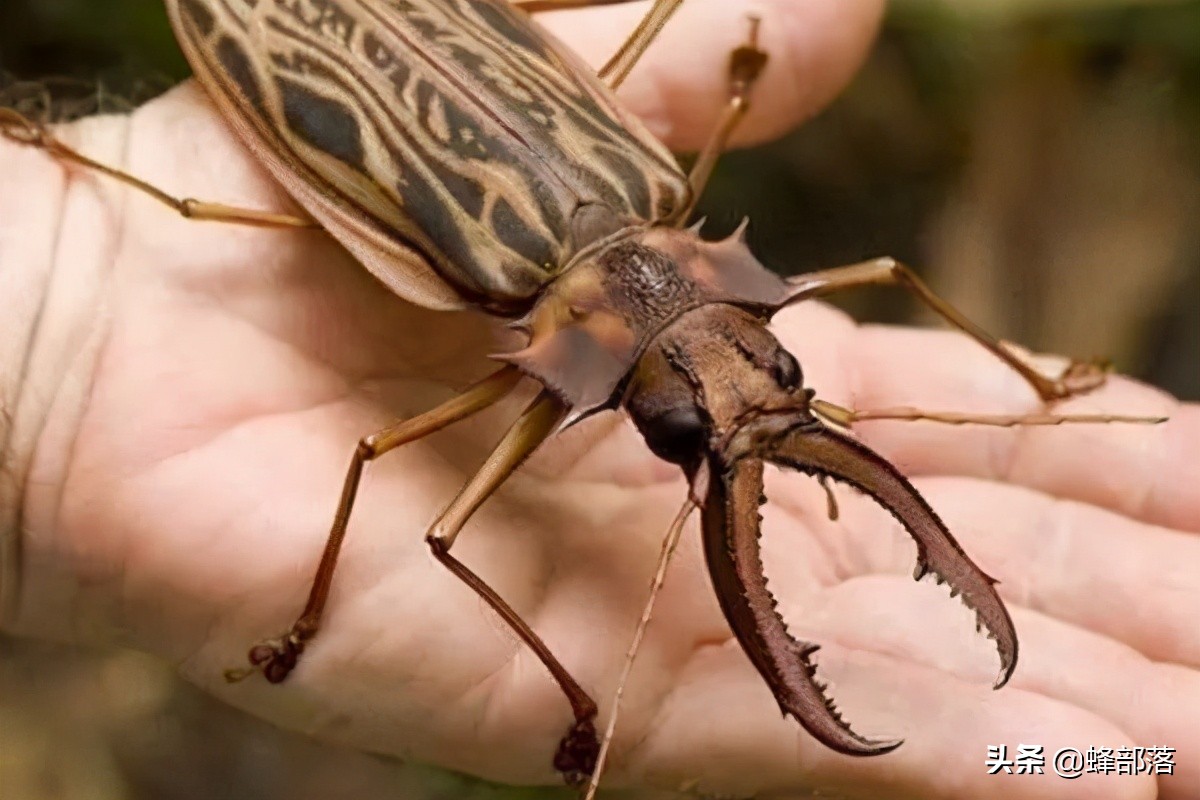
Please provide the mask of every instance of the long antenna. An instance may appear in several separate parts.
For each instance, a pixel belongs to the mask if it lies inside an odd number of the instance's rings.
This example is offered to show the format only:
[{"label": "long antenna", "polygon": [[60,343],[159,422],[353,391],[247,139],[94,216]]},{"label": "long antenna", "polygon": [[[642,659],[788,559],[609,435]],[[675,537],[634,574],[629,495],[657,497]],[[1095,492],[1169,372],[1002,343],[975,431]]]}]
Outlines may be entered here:
[{"label": "long antenna", "polygon": [[613,699],[610,717],[591,777],[584,795],[584,800],[594,800],[615,732],[622,696],[634,662],[650,620],[659,591],[663,585],[667,568],[679,541],[686,520],[697,505],[690,494],[677,514],[663,542],[656,573],[652,581],[650,592],[633,639],[626,656],[625,663]]},{"label": "long antenna", "polygon": [[1002,414],[972,414],[937,411],[928,411],[906,406],[878,410],[858,411],[843,408],[823,400],[812,399],[811,410],[822,418],[847,428],[854,422],[873,420],[925,421],[954,425],[977,425],[1003,427],[1034,426],[1053,426],[1069,424],[1161,424],[1169,419],[1164,416],[1131,416],[1096,413],[1074,414],[1035,413],[1010,415]]}]

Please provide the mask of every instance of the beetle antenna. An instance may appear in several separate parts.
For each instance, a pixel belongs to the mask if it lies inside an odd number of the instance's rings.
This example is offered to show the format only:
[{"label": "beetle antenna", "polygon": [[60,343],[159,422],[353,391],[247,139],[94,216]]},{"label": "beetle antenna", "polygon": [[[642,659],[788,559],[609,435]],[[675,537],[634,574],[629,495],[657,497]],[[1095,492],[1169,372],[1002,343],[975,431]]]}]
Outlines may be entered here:
[{"label": "beetle antenna", "polygon": [[591,777],[584,795],[584,800],[594,800],[617,724],[621,699],[635,659],[652,615],[657,596],[664,582],[667,568],[678,543],[687,518],[697,506],[690,493],[673,521],[663,542],[656,572],[651,584],[649,595],[627,654],[622,672],[614,694],[609,720]]},{"label": "beetle antenna", "polygon": [[1170,419],[1165,416],[1132,416],[1095,413],[1091,414],[1060,414],[1038,413],[1006,415],[1002,414],[988,415],[930,411],[904,406],[877,410],[863,411],[851,410],[826,401],[813,399],[810,405],[813,412],[823,419],[844,428],[849,428],[853,423],[871,420],[926,421],[955,425],[979,425],[995,427],[1040,426],[1053,426],[1069,424],[1160,424]]}]

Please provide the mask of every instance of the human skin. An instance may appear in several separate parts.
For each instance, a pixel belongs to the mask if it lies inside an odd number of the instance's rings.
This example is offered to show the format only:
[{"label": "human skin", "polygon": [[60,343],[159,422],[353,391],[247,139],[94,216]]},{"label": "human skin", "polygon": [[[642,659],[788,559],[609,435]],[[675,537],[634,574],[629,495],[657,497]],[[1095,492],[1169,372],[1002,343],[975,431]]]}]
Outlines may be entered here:
[{"label": "human skin", "polygon": [[[4,623],[16,635],[134,646],[169,659],[185,677],[233,705],[319,738],[516,783],[554,783],[549,758],[571,715],[544,668],[474,596],[431,558],[420,536],[531,395],[531,391],[369,466],[321,631],[285,685],[221,680],[254,641],[281,633],[301,608],[354,444],[362,435],[434,406],[494,367],[485,355],[515,346],[515,335],[479,313],[425,311],[394,297],[323,234],[184,221],[153,202],[31,150],[0,142],[0,285],[12,312],[0,318],[0,398],[12,420],[4,466],[23,538],[22,602]],[[839,488],[840,520],[827,520],[823,492],[805,477],[772,473],[764,522],[767,571],[795,635],[822,644],[818,665],[848,721],[863,735],[906,738],[891,755],[857,760],[824,749],[780,713],[724,623],[704,570],[694,518],[674,561],[624,702],[608,784],[793,798],[814,790],[859,798],[1186,798],[1200,794],[1200,492],[1200,412],[1151,388],[1117,377],[1097,392],[1056,405],[1055,411],[1169,415],[1166,425],[1003,430],[886,422],[859,425],[859,436],[909,475],[975,561],[1000,580],[1022,644],[1012,683],[993,693],[996,652],[945,590],[912,583],[913,548],[895,522],[863,497]],[[621,414],[599,416],[549,442],[475,517],[453,550],[516,607],[606,711],[666,528],[686,490],[677,469],[656,460]],[[774,327],[821,398],[859,409],[906,405],[943,410],[1020,413],[1042,408],[1023,380],[958,333],[865,326],[812,302],[779,314]],[[273,210],[293,209],[192,87],[184,87],[124,118],[90,119],[59,130],[70,145],[179,194]],[[765,2],[764,43],[774,56],[744,140],[768,138],[810,115],[842,87],[867,47],[880,10],[876,2]],[[736,42],[747,3],[697,3],[684,9],[621,94],[673,148],[694,147],[721,104],[723,54]],[[987,745],[1074,747],[1175,746],[1175,777],[986,775]],[[546,21],[596,63],[632,24],[637,8],[547,14]]]}]

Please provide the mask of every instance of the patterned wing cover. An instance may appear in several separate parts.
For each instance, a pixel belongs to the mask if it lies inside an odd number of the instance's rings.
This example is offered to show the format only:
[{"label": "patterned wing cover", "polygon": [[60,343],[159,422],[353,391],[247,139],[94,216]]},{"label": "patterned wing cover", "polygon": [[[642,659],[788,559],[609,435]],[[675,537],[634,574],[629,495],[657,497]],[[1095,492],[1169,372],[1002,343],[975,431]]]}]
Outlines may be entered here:
[{"label": "patterned wing cover", "polygon": [[[609,230],[620,220],[669,221],[688,205],[688,183],[665,147],[620,107],[591,70],[526,16],[501,0],[167,0],[175,32],[200,82],[274,176],[321,222],[394,291],[426,306],[476,304],[502,312],[522,310],[590,238],[589,229]],[[415,277],[390,272],[423,269],[432,273]]]}]

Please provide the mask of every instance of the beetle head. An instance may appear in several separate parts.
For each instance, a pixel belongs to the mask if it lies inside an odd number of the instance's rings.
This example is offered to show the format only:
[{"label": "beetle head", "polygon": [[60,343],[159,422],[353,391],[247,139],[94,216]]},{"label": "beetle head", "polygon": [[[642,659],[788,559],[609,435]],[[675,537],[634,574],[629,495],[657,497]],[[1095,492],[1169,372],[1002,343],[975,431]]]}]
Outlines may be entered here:
[{"label": "beetle head", "polygon": [[767,329],[762,319],[732,305],[714,304],[699,307],[681,316],[650,343],[634,368],[626,388],[624,405],[653,452],[665,460],[677,464],[693,476],[709,453],[727,449],[741,424],[757,416],[783,414],[790,418],[811,420],[801,366]]},{"label": "beetle head", "polygon": [[774,312],[805,296],[804,284],[789,284],[759,265],[738,233],[723,242],[704,242],[695,231],[632,227],[590,247],[545,291],[527,317],[515,323],[531,337],[525,349],[501,356],[555,391],[572,411],[568,423],[596,410],[623,405],[655,454],[682,467],[703,510],[704,549],[717,596],[734,635],[771,689],[782,711],[796,718],[815,738],[837,751],[860,756],[887,752],[899,743],[861,738],[842,720],[815,675],[814,645],[791,638],[768,590],[758,549],[764,462],[847,484],[866,494],[893,515],[918,544],[917,578],[931,572],[976,612],[978,623],[997,643],[1002,666],[998,685],[1006,681],[1016,663],[1017,643],[1012,624],[990,578],[969,560],[937,515],[895,467],[851,437],[826,426],[814,413],[799,364],[765,327]]},{"label": "beetle head", "polygon": [[655,454],[684,468],[703,507],[704,550],[718,599],[738,642],[771,689],[783,713],[795,717],[819,742],[849,755],[877,755],[894,749],[900,741],[870,740],[854,732],[842,718],[816,675],[815,644],[792,638],[767,587],[759,550],[761,502],[765,502],[763,472],[767,462],[852,486],[886,509],[916,541],[918,564],[914,578],[930,573],[977,614],[977,625],[995,639],[1002,665],[997,687],[1007,681],[1016,663],[1017,643],[1011,620],[993,586],[995,581],[973,564],[929,505],[894,466],[851,437],[825,425],[811,410],[812,390],[804,388],[801,367],[768,330],[762,317],[731,305],[711,304],[688,311],[654,338],[640,358],[627,385],[623,403]]}]

